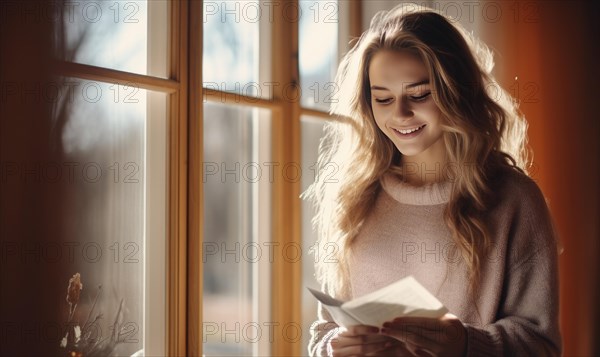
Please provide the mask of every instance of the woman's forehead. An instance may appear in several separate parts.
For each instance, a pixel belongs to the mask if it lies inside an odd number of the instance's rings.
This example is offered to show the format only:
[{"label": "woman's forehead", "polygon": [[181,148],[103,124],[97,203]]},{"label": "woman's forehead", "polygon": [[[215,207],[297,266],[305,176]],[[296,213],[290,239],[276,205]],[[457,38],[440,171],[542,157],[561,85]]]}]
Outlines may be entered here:
[{"label": "woman's forehead", "polygon": [[404,51],[380,51],[375,54],[372,59],[369,68],[369,76],[372,82],[392,83],[396,85],[403,83],[408,84],[418,82],[428,78],[428,70],[420,58],[414,54]]}]

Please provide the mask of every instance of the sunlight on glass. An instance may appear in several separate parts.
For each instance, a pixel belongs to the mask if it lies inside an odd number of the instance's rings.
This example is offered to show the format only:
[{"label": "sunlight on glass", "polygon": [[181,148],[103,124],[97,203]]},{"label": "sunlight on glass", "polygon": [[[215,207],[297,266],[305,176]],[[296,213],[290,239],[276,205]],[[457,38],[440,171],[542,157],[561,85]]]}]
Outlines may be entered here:
[{"label": "sunlight on glass", "polygon": [[270,240],[261,227],[261,217],[268,215],[260,203],[269,199],[268,167],[263,164],[269,162],[270,154],[262,158],[260,146],[271,135],[260,128],[269,122],[269,113],[263,110],[207,103],[204,108],[204,152],[203,171],[204,200],[203,285],[203,349],[206,356],[247,356],[259,354],[258,345],[268,341],[268,313],[259,313],[261,304],[269,290],[262,285],[268,278],[269,271],[259,271],[261,266],[268,265],[265,241]]},{"label": "sunlight on glass", "polygon": [[125,132],[132,127],[143,127],[146,114],[146,91],[135,86],[124,86],[99,82],[68,79],[62,83],[63,89],[57,99],[70,113],[62,125],[63,150],[67,154],[92,151],[113,135],[112,131],[116,129]]},{"label": "sunlight on glass", "polygon": [[[61,21],[57,21],[55,31],[57,56],[63,60],[141,74],[149,74],[162,77],[166,77],[167,32],[165,31],[168,11],[168,2],[164,0],[153,0],[149,2],[144,0],[112,1],[97,1],[84,0],[73,2],[60,2],[61,16]],[[161,63],[157,66],[149,62],[153,54],[155,62]],[[149,27],[150,20],[154,26]]]},{"label": "sunlight on glass", "polygon": [[[147,97],[149,92],[135,88],[69,78],[64,78],[57,93],[53,127],[59,139],[56,149],[63,153],[65,161],[59,166],[62,179],[69,183],[65,188],[62,206],[65,211],[67,234],[64,241],[73,242],[72,270],[80,273],[85,285],[86,296],[80,303],[79,310],[87,314],[94,305],[94,297],[99,292],[98,301],[94,308],[95,313],[104,316],[94,323],[100,338],[107,338],[118,320],[120,342],[115,351],[118,355],[130,355],[144,347],[144,277],[146,177],[146,133],[149,114]],[[167,95],[153,92],[153,97],[162,102],[165,109]]]},{"label": "sunlight on glass", "polygon": [[299,23],[299,50],[300,78],[302,94],[301,106],[328,111],[332,100],[331,96],[335,91],[334,79],[337,66],[338,46],[338,10],[337,1],[325,0],[321,1],[300,1],[301,16]]},{"label": "sunlight on glass", "polygon": [[264,45],[259,43],[259,24],[258,1],[225,1],[221,2],[204,2],[203,41],[203,83],[205,87],[216,90],[238,93],[251,96],[259,95],[257,88],[259,77],[259,45]]}]

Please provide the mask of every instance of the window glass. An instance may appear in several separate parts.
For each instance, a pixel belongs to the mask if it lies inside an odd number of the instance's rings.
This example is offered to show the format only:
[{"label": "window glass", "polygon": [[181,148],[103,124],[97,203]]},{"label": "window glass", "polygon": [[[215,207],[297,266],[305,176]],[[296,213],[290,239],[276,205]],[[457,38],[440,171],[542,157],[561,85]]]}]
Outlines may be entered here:
[{"label": "window glass", "polygon": [[260,62],[266,60],[260,56],[261,48],[265,47],[267,41],[261,41],[260,30],[260,22],[268,13],[268,9],[255,0],[249,1],[239,1],[203,2],[203,86],[209,89],[227,92],[232,92],[249,96],[266,96],[269,92],[263,88],[259,78]]},{"label": "window glass", "polygon": [[268,111],[252,108],[243,108],[219,104],[207,103],[204,108],[204,158],[202,170],[204,198],[203,287],[203,332],[204,352],[206,356],[237,356],[264,355],[269,353],[264,346],[268,346],[271,326],[268,321],[269,309],[270,248],[269,220],[270,184],[269,171],[271,167],[268,144],[270,140],[270,115]]},{"label": "window glass", "polygon": [[[86,338],[109,341],[114,332],[120,342],[116,345],[115,354],[130,355],[145,347],[144,335],[145,307],[146,271],[147,253],[158,250],[164,252],[166,239],[164,215],[155,215],[151,242],[147,240],[147,217],[146,202],[164,202],[165,182],[150,194],[147,190],[147,178],[148,162],[156,159],[147,157],[147,146],[154,144],[153,153],[165,152],[165,139],[150,143],[147,139],[149,128],[165,128],[167,95],[139,89],[106,83],[64,78],[54,91],[48,91],[55,103],[54,127],[57,139],[54,144],[64,155],[65,161],[61,163],[46,163],[41,171],[47,181],[62,180],[67,183],[62,204],[68,219],[65,223],[67,233],[64,257],[73,274],[80,273],[83,288],[74,321],[78,323]],[[164,275],[155,275],[153,291],[165,292]],[[154,304],[153,312],[164,316],[165,304]],[[154,166],[153,171],[164,176],[166,169],[162,160],[163,166]],[[152,177],[154,187],[159,177]],[[161,264],[160,260],[153,260],[153,264]],[[164,264],[157,269],[164,272]],[[155,246],[151,249],[147,243],[151,243]],[[85,335],[84,330],[91,334]]]},{"label": "window glass", "polygon": [[301,14],[299,24],[299,58],[301,90],[302,90],[301,105],[308,108],[328,111],[332,100],[332,94],[336,93],[334,79],[338,62],[338,1],[324,0],[322,1],[300,1]]},{"label": "window glass", "polygon": [[82,0],[78,1],[58,1],[53,3],[53,15],[59,17],[55,28],[56,52],[63,60],[140,74],[146,74],[161,77],[167,77],[168,35],[168,8],[169,4],[167,0],[151,0],[103,1]]}]

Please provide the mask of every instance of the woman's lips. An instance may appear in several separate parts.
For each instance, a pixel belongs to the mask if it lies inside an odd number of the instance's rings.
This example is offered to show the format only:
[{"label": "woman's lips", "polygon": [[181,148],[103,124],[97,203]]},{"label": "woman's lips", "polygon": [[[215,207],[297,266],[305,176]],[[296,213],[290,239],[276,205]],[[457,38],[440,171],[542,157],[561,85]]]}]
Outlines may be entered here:
[{"label": "woman's lips", "polygon": [[425,124],[424,124],[416,128],[418,129],[407,134],[400,132],[400,129],[392,128],[396,135],[401,138],[411,138],[416,136],[420,134],[423,130],[423,128],[427,125]]}]

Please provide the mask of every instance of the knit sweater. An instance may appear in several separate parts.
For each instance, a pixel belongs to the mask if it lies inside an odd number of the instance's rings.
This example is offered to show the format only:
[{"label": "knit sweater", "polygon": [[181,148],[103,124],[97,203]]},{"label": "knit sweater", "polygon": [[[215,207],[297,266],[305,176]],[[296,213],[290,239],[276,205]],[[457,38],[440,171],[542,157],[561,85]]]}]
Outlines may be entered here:
[{"label": "knit sweater", "polygon": [[[489,210],[485,219],[494,247],[481,261],[479,287],[475,298],[468,292],[469,282],[466,267],[461,255],[451,239],[451,233],[443,220],[443,212],[451,195],[452,183],[447,181],[421,186],[413,186],[388,172],[380,180],[381,186],[373,207],[349,250],[348,263],[350,283],[349,296],[339,296],[345,299],[352,299],[376,290],[407,276],[411,275],[440,300],[465,326],[467,334],[466,356],[528,356],[561,355],[562,345],[558,322],[558,283],[557,234],[542,192],[533,180],[521,173],[511,169],[498,175],[495,179],[496,204]],[[309,349],[310,356],[327,356],[326,344],[337,326],[328,312],[319,303],[319,318],[311,327],[311,339]]]}]

